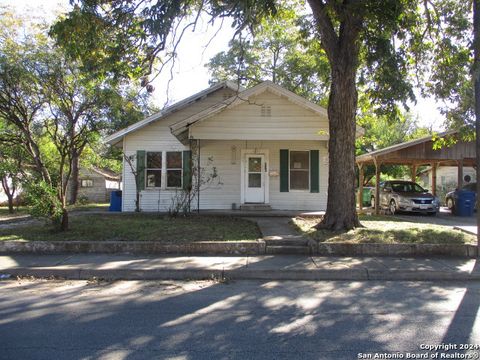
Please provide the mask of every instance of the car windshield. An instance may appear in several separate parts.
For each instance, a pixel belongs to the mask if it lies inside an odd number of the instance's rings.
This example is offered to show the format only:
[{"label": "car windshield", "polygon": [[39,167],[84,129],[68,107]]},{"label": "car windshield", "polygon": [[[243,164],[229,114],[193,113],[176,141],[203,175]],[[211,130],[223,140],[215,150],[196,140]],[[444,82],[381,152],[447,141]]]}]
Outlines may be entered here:
[{"label": "car windshield", "polygon": [[422,187],[415,183],[404,182],[400,182],[398,183],[391,183],[391,184],[393,191],[397,192],[412,193],[422,193],[426,192],[426,190],[422,188]]}]

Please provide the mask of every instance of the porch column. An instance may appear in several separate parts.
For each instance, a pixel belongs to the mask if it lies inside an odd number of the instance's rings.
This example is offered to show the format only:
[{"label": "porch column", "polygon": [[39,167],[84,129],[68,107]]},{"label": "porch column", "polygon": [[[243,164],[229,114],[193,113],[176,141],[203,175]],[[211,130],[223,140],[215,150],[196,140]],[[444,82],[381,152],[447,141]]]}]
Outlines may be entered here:
[{"label": "porch column", "polygon": [[411,168],[411,181],[416,182],[416,176],[417,168],[417,164],[412,164],[410,168]]},{"label": "porch column", "polygon": [[457,179],[457,188],[460,189],[463,187],[463,159],[457,161],[458,170]]},{"label": "porch column", "polygon": [[362,211],[363,209],[363,189],[364,175],[363,164],[359,163],[361,164],[358,164],[359,172],[359,189],[358,198],[359,210]]},{"label": "porch column", "polygon": [[377,159],[375,156],[373,159],[375,167],[375,177],[376,181],[375,188],[375,215],[378,215],[379,213],[379,188],[380,178],[381,170],[380,172],[381,163],[377,161]]},{"label": "porch column", "polygon": [[432,183],[432,188],[431,190],[433,195],[436,196],[437,174],[436,176],[437,171],[438,163],[434,162],[436,163],[432,163],[432,178],[431,185]]}]

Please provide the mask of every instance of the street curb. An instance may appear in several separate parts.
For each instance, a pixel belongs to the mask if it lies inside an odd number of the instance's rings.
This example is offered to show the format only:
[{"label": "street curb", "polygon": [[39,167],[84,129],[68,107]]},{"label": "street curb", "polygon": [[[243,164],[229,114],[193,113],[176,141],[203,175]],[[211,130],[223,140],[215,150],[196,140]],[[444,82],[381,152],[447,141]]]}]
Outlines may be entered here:
[{"label": "street curb", "polygon": [[16,276],[30,276],[42,278],[55,277],[72,280],[86,280],[94,278],[113,280],[203,280],[207,279],[226,280],[266,280],[270,281],[281,280],[314,281],[422,281],[480,281],[480,274],[473,274],[466,272],[434,271],[424,270],[419,271],[415,270],[377,271],[379,270],[357,269],[336,270],[316,269],[282,270],[274,269],[270,270],[238,269],[229,270],[209,269],[90,269],[77,268],[41,267],[35,268],[20,267],[9,269],[4,269],[1,273]]},{"label": "street curb", "polygon": [[[167,254],[190,255],[266,255],[266,242],[260,239],[255,241],[206,241],[181,244],[167,244],[151,241],[32,241],[18,240],[0,241],[0,253],[10,254],[19,253],[52,254],[59,253],[72,253],[77,254],[81,253],[128,254]],[[339,243],[318,243],[309,239],[310,256],[346,256],[350,257],[367,256],[385,256],[418,257],[441,256],[464,258],[479,258],[477,245],[447,244],[383,244],[367,243],[361,244]],[[282,254],[296,255],[292,248],[289,253],[289,246],[284,247]]]}]

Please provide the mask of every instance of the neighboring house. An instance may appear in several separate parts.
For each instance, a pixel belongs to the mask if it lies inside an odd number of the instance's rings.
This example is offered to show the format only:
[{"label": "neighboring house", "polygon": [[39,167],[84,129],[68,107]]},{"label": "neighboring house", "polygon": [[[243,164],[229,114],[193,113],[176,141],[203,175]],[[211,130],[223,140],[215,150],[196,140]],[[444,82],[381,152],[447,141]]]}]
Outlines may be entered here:
[{"label": "neighboring house", "polygon": [[[436,173],[437,181],[437,189],[441,191],[446,192],[454,190],[457,188],[458,170],[458,166],[439,166]],[[430,167],[418,174],[418,179],[423,185],[425,187],[429,189],[431,188],[432,180],[432,171]],[[463,173],[464,179],[468,175],[470,178],[470,182],[476,182],[476,172],[474,168],[470,167],[463,167]],[[465,179],[463,184],[467,183]]]},{"label": "neighboring house", "polygon": [[[163,211],[168,210],[177,191],[190,182],[191,166],[199,166],[190,162],[192,154],[199,155],[200,168],[205,168],[210,161],[217,171],[221,184],[201,191],[198,202],[200,209],[221,209],[244,208],[306,210],[325,210],[327,201],[328,171],[328,125],[327,110],[271,82],[267,81],[247,90],[239,89],[236,84],[229,82],[220,83],[202,91],[108,137],[105,142],[122,148],[125,155],[136,159],[133,165],[139,173],[141,211]],[[122,204],[122,211],[134,211],[136,196],[135,178],[130,165],[124,162],[122,178],[124,186]],[[193,201],[192,208],[197,208],[197,201]]]},{"label": "neighboring house", "polygon": [[[93,167],[91,168],[87,168],[81,167],[79,170],[79,186],[78,190],[77,201],[84,201],[92,203],[104,203],[110,201],[110,192],[112,191],[119,190],[121,186],[121,176],[108,169],[101,169]],[[72,181],[69,181],[69,188],[67,192],[68,196],[68,202],[70,199]]]}]

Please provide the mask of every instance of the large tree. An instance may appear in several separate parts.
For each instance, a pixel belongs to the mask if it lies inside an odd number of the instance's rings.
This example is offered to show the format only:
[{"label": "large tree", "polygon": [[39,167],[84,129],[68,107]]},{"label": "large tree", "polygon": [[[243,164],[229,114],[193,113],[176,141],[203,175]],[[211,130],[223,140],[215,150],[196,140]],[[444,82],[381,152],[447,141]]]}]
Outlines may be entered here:
[{"label": "large tree", "polygon": [[[63,230],[68,229],[67,192],[69,181],[78,179],[78,169],[79,161],[85,148],[94,146],[99,141],[100,133],[106,131],[121,119],[122,111],[129,114],[138,113],[135,109],[128,109],[129,101],[125,101],[123,90],[128,89],[114,78],[97,76],[86,70],[81,61],[65,57],[63,49],[56,47],[48,37],[43,27],[32,25],[27,29],[26,22],[5,10],[0,19],[1,28],[0,33],[0,119],[7,125],[1,129],[0,142],[7,147],[10,141],[21,147],[26,155],[26,161],[33,164],[28,174],[30,179],[28,189],[39,195],[31,197],[59,226]],[[52,200],[48,207],[36,198],[46,195],[45,200]],[[111,116],[114,120],[108,121]]]},{"label": "large tree", "polygon": [[[330,229],[350,229],[360,225],[355,208],[355,142],[357,105],[358,99],[357,86],[363,86],[369,91],[379,113],[388,114],[398,110],[398,102],[414,98],[409,77],[415,66],[428,58],[432,49],[424,46],[431,29],[442,33],[443,27],[433,27],[429,17],[433,13],[429,7],[432,3],[452,3],[452,0],[421,1],[417,0],[308,0],[311,16],[308,30],[320,43],[329,63],[331,83],[328,102],[329,130],[329,181],[327,210],[321,226]],[[114,73],[118,76],[151,73],[155,58],[164,64],[175,55],[176,45],[186,29],[195,27],[196,21],[202,12],[208,13],[213,20],[225,17],[233,17],[237,35],[247,28],[253,29],[266,16],[274,16],[284,2],[271,0],[257,1],[250,0],[202,1],[158,1],[154,2],[112,0],[107,3],[100,0],[74,1],[78,6],[62,21],[55,26],[53,31],[61,43],[69,44],[70,54],[92,60],[91,67],[105,74]],[[98,34],[102,34],[101,41],[97,40]],[[421,65],[415,69],[422,73]],[[449,20],[440,16],[439,21]]]}]

